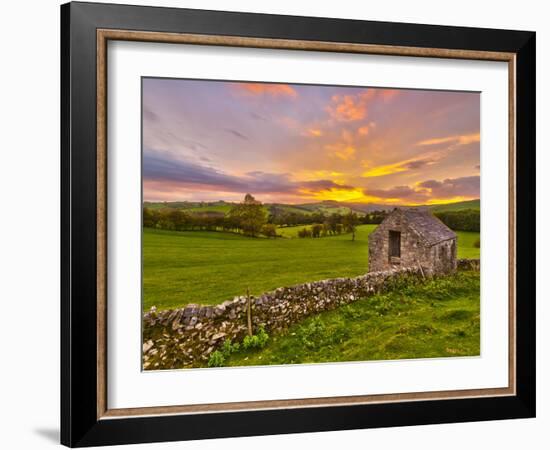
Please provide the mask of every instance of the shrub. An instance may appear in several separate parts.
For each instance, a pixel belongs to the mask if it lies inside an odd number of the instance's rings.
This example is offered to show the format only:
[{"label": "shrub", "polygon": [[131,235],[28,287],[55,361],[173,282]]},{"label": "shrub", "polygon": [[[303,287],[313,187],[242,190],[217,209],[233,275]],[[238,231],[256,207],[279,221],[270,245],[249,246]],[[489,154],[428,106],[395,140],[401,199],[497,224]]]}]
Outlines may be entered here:
[{"label": "shrub", "polygon": [[298,237],[301,238],[308,238],[312,237],[312,232],[308,228],[304,228],[298,231]]},{"label": "shrub", "polygon": [[221,351],[217,350],[212,353],[211,354],[208,361],[208,367],[221,367],[224,365],[225,361],[225,357]]},{"label": "shrub", "polygon": [[231,354],[236,352],[239,350],[240,346],[238,343],[232,344],[231,339],[226,339],[228,340],[225,340],[221,348],[221,352],[225,358],[229,357]]},{"label": "shrub", "polygon": [[265,347],[266,344],[269,338],[269,336],[265,330],[264,327],[260,327],[260,328],[257,334],[250,336],[246,336],[243,341],[243,347],[245,350],[252,349],[257,349]]},{"label": "shrub", "polygon": [[473,243],[475,244],[473,244],[475,248],[480,248],[480,240],[479,238]]},{"label": "shrub", "polygon": [[313,348],[319,345],[326,333],[326,328],[324,323],[320,317],[316,316],[306,325],[303,325],[299,330],[299,334],[301,342],[306,348]]},{"label": "shrub", "polygon": [[264,327],[262,325],[259,329],[258,334],[257,334],[259,342],[260,348],[262,348],[266,345],[269,338],[269,336]]},{"label": "shrub", "polygon": [[321,231],[322,233],[323,226],[319,224],[315,224],[311,227],[312,237],[315,238],[319,238],[321,235]]},{"label": "shrub", "polygon": [[261,230],[261,234],[269,238],[275,238],[277,235],[277,229],[275,225],[271,224],[267,224],[263,225]]}]

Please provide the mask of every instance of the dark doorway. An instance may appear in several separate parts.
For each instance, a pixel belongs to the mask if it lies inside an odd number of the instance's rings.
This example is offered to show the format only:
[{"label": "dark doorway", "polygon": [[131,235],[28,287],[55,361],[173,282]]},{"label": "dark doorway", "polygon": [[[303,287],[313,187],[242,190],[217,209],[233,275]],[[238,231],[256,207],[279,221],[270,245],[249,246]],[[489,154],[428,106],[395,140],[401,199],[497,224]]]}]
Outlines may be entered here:
[{"label": "dark doorway", "polygon": [[401,239],[401,232],[395,231],[389,231],[389,256],[392,257],[400,257]]}]

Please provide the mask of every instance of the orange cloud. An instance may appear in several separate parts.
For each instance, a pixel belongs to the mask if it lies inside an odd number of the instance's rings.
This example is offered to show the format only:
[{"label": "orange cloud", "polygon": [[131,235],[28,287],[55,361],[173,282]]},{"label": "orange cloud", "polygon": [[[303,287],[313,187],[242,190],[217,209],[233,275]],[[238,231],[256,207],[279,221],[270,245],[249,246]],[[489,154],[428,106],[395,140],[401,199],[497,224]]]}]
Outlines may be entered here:
[{"label": "orange cloud", "polygon": [[297,97],[297,93],[294,88],[286,84],[258,83],[235,83],[234,86],[241,91],[246,94],[256,96],[260,96],[267,95],[273,97],[290,97],[294,98]]},{"label": "orange cloud", "polygon": [[355,121],[364,119],[367,115],[368,112],[367,107],[368,101],[374,97],[376,91],[371,89],[363,91],[356,95],[333,95],[331,99],[331,104],[328,105],[326,109],[332,118],[338,121]]},{"label": "orange cloud", "polygon": [[359,127],[357,131],[359,135],[365,136],[369,134],[369,131],[370,129],[368,125],[364,125],[366,126]]},{"label": "orange cloud", "polygon": [[336,143],[334,144],[329,144],[324,147],[329,151],[329,156],[333,156],[342,160],[347,161],[355,158],[356,152],[356,148],[350,144],[342,143]]},{"label": "orange cloud", "polygon": [[296,176],[301,179],[309,180],[313,180],[323,178],[340,178],[345,175],[344,173],[331,170],[303,170],[301,171],[295,172]]},{"label": "orange cloud", "polygon": [[344,146],[334,152],[334,155],[339,158],[346,161],[351,159],[354,158],[356,153],[356,149],[352,146]]},{"label": "orange cloud", "polygon": [[304,190],[300,193],[309,197],[320,201],[325,200],[330,200],[343,202],[350,201],[357,201],[355,200],[363,201],[364,195],[362,189],[358,188],[353,188],[336,188],[319,191],[314,191]]},{"label": "orange cloud", "polygon": [[329,156],[333,156],[345,161],[347,161],[355,158],[356,152],[356,147],[354,144],[354,137],[353,133],[348,130],[341,130],[341,135],[340,140],[334,143],[329,144],[325,145],[325,149],[329,152]]},{"label": "orange cloud", "polygon": [[368,170],[362,174],[365,177],[377,177],[387,175],[423,168],[433,164],[441,159],[441,154],[434,152],[425,153],[416,157],[394,163],[374,167],[368,162],[363,162],[363,164]]},{"label": "orange cloud", "polygon": [[403,167],[401,162],[399,163],[379,166],[375,167],[371,167],[365,172],[363,174],[364,177],[377,177],[402,172],[408,170]]},{"label": "orange cloud", "polygon": [[323,133],[321,129],[310,128],[310,129],[305,130],[302,134],[305,136],[312,137],[319,137],[323,136]]},{"label": "orange cloud", "polygon": [[378,197],[381,203],[394,203],[412,205],[417,204],[428,204],[447,203],[472,199],[479,198],[479,176],[467,176],[462,178],[446,179],[441,181],[432,179],[416,183],[412,186],[406,185],[401,185],[386,189],[368,188],[364,190],[364,194],[373,197]]},{"label": "orange cloud", "polygon": [[435,138],[421,141],[414,144],[417,146],[425,146],[429,147],[434,145],[443,144],[449,144],[448,148],[424,152],[414,157],[404,160],[389,164],[374,166],[368,161],[363,161],[363,166],[368,170],[362,174],[365,177],[376,177],[414,170],[420,169],[436,163],[445,157],[449,150],[452,150],[452,146],[464,145],[479,141],[480,137],[479,132],[466,135],[455,135],[442,138]]},{"label": "orange cloud", "polygon": [[441,138],[434,138],[421,141],[416,143],[416,145],[421,146],[427,146],[448,143],[455,143],[459,145],[465,145],[471,143],[480,141],[480,132],[466,135],[459,135],[449,136]]},{"label": "orange cloud", "polygon": [[397,96],[400,92],[399,90],[395,89],[382,89],[377,91],[378,95],[386,102],[387,102],[391,100]]}]

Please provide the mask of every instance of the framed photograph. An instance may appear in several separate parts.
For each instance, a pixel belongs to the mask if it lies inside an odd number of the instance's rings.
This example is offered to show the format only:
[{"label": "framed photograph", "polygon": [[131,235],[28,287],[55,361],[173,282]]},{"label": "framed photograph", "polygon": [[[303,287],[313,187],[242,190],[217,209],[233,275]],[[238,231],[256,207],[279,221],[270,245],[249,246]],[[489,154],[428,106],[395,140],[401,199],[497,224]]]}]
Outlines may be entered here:
[{"label": "framed photograph", "polygon": [[61,6],[62,111],[62,194],[61,441],[71,447],[535,417],[535,32],[84,3],[71,3]]}]

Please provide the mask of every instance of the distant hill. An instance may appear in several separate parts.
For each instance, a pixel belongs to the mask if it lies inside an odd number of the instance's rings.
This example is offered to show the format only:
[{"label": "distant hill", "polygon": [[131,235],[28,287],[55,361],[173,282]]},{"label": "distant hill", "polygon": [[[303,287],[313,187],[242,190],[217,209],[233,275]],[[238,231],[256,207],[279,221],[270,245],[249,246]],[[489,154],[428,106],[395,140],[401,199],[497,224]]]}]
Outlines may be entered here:
[{"label": "distant hill", "polygon": [[184,201],[182,202],[144,202],[144,206],[151,209],[157,209],[170,208],[179,209],[191,212],[221,212],[226,213],[230,210],[232,203],[223,201],[209,202],[192,202]]},{"label": "distant hill", "polygon": [[349,212],[352,207],[340,202],[332,201],[323,201],[316,203],[308,203],[296,205],[295,206],[310,213],[315,213],[334,214],[334,213],[345,214]]},{"label": "distant hill", "polygon": [[[350,210],[360,215],[382,210],[387,211],[396,207],[396,205],[389,205],[369,203],[347,202],[340,202],[327,200],[321,202],[298,204],[267,203],[263,205],[267,211],[274,210],[278,210],[287,213],[305,214],[322,213],[329,215],[334,213],[347,214]],[[153,209],[172,208],[184,210],[193,213],[208,213],[212,212],[223,213],[228,213],[234,203],[224,201],[206,202],[184,202],[144,202],[144,206]],[[480,200],[473,200],[444,204],[426,205],[432,212],[458,211],[467,209],[480,210]]]},{"label": "distant hill", "polygon": [[430,205],[429,208],[434,212],[458,211],[463,210],[469,209],[478,210],[480,209],[480,199],[465,201],[453,203],[446,204]]}]

